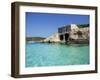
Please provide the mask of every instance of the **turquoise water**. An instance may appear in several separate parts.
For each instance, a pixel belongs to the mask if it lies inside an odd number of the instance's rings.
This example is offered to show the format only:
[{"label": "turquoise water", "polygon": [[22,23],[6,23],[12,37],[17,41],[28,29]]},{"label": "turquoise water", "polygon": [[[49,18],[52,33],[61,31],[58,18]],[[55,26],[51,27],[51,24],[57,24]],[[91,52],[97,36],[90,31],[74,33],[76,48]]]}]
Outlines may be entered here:
[{"label": "turquoise water", "polygon": [[89,64],[89,45],[83,44],[78,44],[68,45],[56,43],[26,43],[26,67],[33,67],[48,66],[57,66],[72,65],[77,65],[81,64],[81,65],[85,64]]}]

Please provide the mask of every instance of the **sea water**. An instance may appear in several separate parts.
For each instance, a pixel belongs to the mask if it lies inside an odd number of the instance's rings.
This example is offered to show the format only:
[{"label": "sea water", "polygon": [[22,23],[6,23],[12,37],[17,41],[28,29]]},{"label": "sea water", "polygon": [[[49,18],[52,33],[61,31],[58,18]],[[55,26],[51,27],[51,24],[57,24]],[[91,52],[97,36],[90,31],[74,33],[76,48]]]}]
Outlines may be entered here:
[{"label": "sea water", "polygon": [[69,44],[52,43],[26,43],[26,52],[25,59],[26,57],[25,61],[26,59],[25,63],[26,67],[35,67],[50,66],[59,66],[74,65],[80,65],[89,64],[89,45],[85,44],[71,44],[67,45]]}]

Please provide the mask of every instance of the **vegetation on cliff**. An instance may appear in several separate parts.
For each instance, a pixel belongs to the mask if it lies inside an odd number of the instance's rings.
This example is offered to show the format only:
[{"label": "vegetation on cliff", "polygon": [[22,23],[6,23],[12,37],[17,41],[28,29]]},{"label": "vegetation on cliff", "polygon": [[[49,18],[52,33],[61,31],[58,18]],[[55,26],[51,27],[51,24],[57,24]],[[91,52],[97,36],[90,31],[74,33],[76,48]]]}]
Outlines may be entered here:
[{"label": "vegetation on cliff", "polygon": [[89,24],[78,24],[77,26],[80,28],[90,27],[89,26]]}]

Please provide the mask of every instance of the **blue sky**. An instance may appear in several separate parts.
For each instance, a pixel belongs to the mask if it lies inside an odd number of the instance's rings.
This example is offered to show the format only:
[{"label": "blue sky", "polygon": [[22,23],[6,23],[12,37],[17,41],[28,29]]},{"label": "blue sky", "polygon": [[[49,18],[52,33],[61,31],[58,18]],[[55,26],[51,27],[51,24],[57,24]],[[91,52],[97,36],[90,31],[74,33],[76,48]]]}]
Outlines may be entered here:
[{"label": "blue sky", "polygon": [[63,26],[63,25],[78,24],[89,24],[89,15],[80,15],[66,14],[58,14],[44,13],[40,13],[26,12],[26,36],[29,37],[47,37],[54,33],[58,31],[58,28]]}]

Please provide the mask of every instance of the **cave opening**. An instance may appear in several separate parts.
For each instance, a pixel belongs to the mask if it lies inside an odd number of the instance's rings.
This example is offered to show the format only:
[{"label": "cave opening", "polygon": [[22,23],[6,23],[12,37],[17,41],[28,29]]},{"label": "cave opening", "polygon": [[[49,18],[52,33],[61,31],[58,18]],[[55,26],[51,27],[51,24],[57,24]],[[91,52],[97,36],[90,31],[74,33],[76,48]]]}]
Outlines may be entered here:
[{"label": "cave opening", "polygon": [[65,35],[65,41],[68,41],[69,37],[69,34],[67,32]]},{"label": "cave opening", "polygon": [[59,37],[62,42],[63,39],[63,35],[59,35],[61,36]]}]

